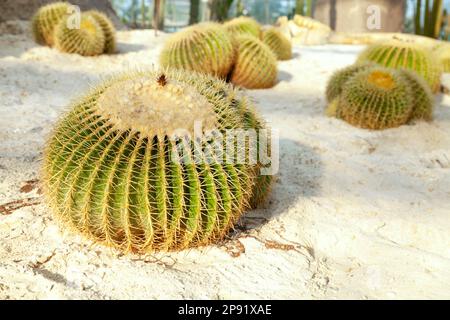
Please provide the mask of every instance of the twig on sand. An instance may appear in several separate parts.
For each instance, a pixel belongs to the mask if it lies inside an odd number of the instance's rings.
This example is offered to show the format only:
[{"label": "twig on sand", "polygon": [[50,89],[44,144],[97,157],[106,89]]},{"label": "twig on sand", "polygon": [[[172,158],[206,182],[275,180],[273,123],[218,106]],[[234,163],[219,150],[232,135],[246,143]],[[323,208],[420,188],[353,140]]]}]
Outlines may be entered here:
[{"label": "twig on sand", "polygon": [[20,199],[12,201],[8,203],[0,205],[0,215],[9,215],[15,211],[21,208],[31,206],[37,205],[40,203],[40,199],[36,197],[30,197],[28,198]]}]

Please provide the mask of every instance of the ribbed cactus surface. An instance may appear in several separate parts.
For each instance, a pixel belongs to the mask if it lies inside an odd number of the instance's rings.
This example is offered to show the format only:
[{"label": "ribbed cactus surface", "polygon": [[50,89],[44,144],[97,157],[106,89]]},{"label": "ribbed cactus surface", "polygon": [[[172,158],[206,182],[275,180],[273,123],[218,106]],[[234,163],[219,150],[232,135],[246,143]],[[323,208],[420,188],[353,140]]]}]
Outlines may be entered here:
[{"label": "ribbed cactus surface", "polygon": [[253,18],[241,16],[242,17],[235,18],[229,21],[224,24],[225,29],[233,36],[246,35],[250,35],[260,39],[261,33],[261,27],[259,23],[255,20]]},{"label": "ribbed cactus surface", "polygon": [[401,70],[401,74],[404,78],[410,90],[412,97],[413,110],[408,121],[419,120],[423,120],[428,121],[432,120],[433,116],[434,98],[433,94],[431,90],[423,78],[419,76],[414,72],[409,70]]},{"label": "ribbed cactus surface", "polygon": [[168,68],[200,72],[216,76],[222,78],[226,78],[232,66],[234,56],[231,38],[218,23],[202,23],[187,28],[173,35],[165,44],[160,57],[160,62],[162,66]]},{"label": "ribbed cactus surface", "polygon": [[83,56],[93,56],[102,54],[105,46],[105,37],[102,28],[98,22],[90,15],[83,13],[81,15],[80,26],[73,28],[67,23],[66,19],[61,20],[59,24],[56,26],[55,33],[55,47],[63,52],[79,54]]},{"label": "ribbed cactus surface", "polygon": [[[193,134],[196,123],[200,120],[204,132],[215,130],[223,134],[228,130],[263,127],[247,99],[240,97],[237,91],[223,82],[212,77],[171,70],[144,72],[118,77],[98,87],[72,106],[71,111],[60,120],[47,144],[44,159],[44,190],[49,203],[56,215],[66,225],[97,241],[125,251],[145,252],[161,250],[175,250],[204,245],[223,238],[241,215],[249,206],[257,176],[258,164],[254,164],[225,161],[221,153],[209,152],[205,140],[184,140],[185,134]],[[249,145],[245,144],[236,146],[247,150]],[[202,148],[193,148],[196,141]]]},{"label": "ribbed cactus surface", "polygon": [[272,27],[264,31],[262,38],[263,42],[270,47],[270,48],[275,54],[278,60],[288,60],[292,58],[292,45],[290,40],[285,36],[276,28]]},{"label": "ribbed cactus surface", "polygon": [[31,25],[34,38],[36,42],[40,44],[45,45],[53,46],[54,42],[54,30],[60,21],[69,14],[69,8],[70,4],[66,2],[56,2],[44,6],[39,9],[33,16]]},{"label": "ribbed cactus surface", "polygon": [[413,110],[412,98],[411,93],[406,82],[399,73],[392,69],[376,68],[363,71],[356,74],[350,79],[346,83],[339,98],[336,110],[336,116],[355,126],[368,129],[383,129],[397,127],[404,124],[408,121]]},{"label": "ribbed cactus surface", "polygon": [[444,43],[439,45],[435,48],[434,52],[438,59],[440,64],[441,64],[444,73],[450,73],[450,43]]},{"label": "ribbed cactus surface", "polygon": [[401,69],[406,69],[414,71],[423,77],[430,86],[433,92],[437,92],[440,87],[440,79],[442,71],[441,67],[430,50],[419,46],[419,45],[399,40],[393,40],[389,42],[373,44],[360,54],[357,62],[366,62],[371,61],[386,67]]},{"label": "ribbed cactus surface", "polygon": [[110,19],[103,13],[99,11],[95,10],[89,10],[84,13],[93,17],[103,30],[105,40],[104,47],[104,53],[111,54],[116,51],[116,31],[114,26]]},{"label": "ribbed cactus surface", "polygon": [[236,55],[234,67],[231,77],[231,82],[236,85],[250,89],[256,89],[269,88],[274,86],[277,78],[277,60],[275,55],[268,46],[258,39],[252,36],[239,36],[234,39],[236,51]]}]

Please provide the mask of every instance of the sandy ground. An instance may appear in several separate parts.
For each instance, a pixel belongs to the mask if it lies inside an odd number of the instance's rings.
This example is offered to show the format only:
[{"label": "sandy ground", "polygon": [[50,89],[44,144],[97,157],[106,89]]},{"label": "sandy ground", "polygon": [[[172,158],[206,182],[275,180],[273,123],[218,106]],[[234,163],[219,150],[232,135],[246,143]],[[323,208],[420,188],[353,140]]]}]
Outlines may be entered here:
[{"label": "sandy ground", "polygon": [[380,132],[357,129],[341,121],[324,116],[324,91],[327,79],[333,71],[352,63],[363,47],[336,45],[295,48],[295,59],[280,63],[279,83],[274,89],[248,92],[271,125],[280,130],[281,168],[270,202],[266,208],[249,212],[226,242],[199,250],[142,256],[125,256],[60,230],[41,198],[38,180],[42,146],[46,135],[63,109],[92,84],[116,71],[150,67],[155,64],[165,35],[155,38],[152,31],[119,32],[119,55],[88,58],[66,54],[35,45],[28,36],[21,34],[2,34],[0,40],[0,299],[88,298],[117,299],[210,298],[214,299],[267,298],[309,299],[338,298],[377,299],[450,298],[450,96],[436,96],[435,122],[417,124]]}]

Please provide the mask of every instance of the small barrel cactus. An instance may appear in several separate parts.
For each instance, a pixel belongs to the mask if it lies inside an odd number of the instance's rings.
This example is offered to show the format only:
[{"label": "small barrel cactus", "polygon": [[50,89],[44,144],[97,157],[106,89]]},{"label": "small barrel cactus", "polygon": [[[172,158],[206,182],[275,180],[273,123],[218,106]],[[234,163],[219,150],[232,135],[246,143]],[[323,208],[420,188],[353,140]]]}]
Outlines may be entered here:
[{"label": "small barrel cactus", "polygon": [[[237,91],[222,81],[209,76],[172,70],[135,73],[115,78],[98,87],[71,108],[68,114],[62,118],[48,141],[44,156],[43,182],[46,198],[57,216],[62,222],[94,240],[128,252],[145,252],[183,249],[207,244],[222,239],[245,210],[249,208],[258,170],[258,164],[225,162],[221,153],[208,152],[204,139],[186,141],[182,138],[195,132],[196,122],[201,121],[203,132],[214,130],[226,135],[227,130],[263,127],[247,99],[239,97]],[[242,148],[249,149],[248,144],[244,143]],[[192,147],[197,143],[201,148]]]},{"label": "small barrel cactus", "polygon": [[111,54],[115,52],[116,48],[116,31],[114,26],[110,19],[103,13],[99,11],[95,10],[90,10],[85,12],[85,14],[90,15],[94,18],[101,27],[103,31],[105,39],[104,49],[104,53]]},{"label": "small barrel cactus", "polygon": [[43,45],[53,46],[54,42],[54,30],[60,21],[69,14],[69,8],[70,4],[66,2],[56,2],[44,6],[38,9],[38,11],[33,16],[31,25],[34,38],[37,43]]},{"label": "small barrel cactus", "polygon": [[177,69],[200,72],[216,76],[220,78],[226,78],[233,64],[234,53],[231,38],[218,23],[202,23],[187,28],[173,35],[166,43],[161,53],[160,62],[163,67]]},{"label": "small barrel cactus", "polygon": [[326,97],[328,102],[330,103],[339,96],[342,92],[343,87],[346,81],[347,81],[354,75],[359,72],[367,69],[374,65],[372,63],[365,63],[359,64],[351,65],[334,73],[328,82],[326,89]]},{"label": "small barrel cactus", "polygon": [[409,85],[401,75],[401,74],[394,69],[377,68],[368,69],[357,73],[346,82],[344,86],[341,94],[338,98],[335,112],[337,117],[342,119],[355,126],[368,129],[383,129],[397,127],[404,124],[409,120],[413,110],[413,102]]},{"label": "small barrel cactus", "polygon": [[90,56],[99,55],[103,53],[105,42],[105,37],[102,28],[98,22],[91,15],[81,14],[81,19],[79,28],[71,28],[65,19],[61,20],[55,30],[55,47],[63,52],[72,53],[76,53],[85,56]]},{"label": "small barrel cactus", "polygon": [[419,46],[419,45],[399,40],[392,40],[392,41],[374,44],[370,46],[359,55],[358,62],[367,62],[371,61],[385,67],[400,69],[408,69],[414,71],[423,77],[430,86],[433,92],[437,92],[440,88],[440,79],[442,71],[438,61],[434,57],[430,50]]},{"label": "small barrel cactus", "polygon": [[231,75],[231,82],[236,85],[249,89],[259,89],[274,87],[277,77],[277,60],[275,55],[268,46],[258,39],[252,36],[239,36],[235,38],[236,58],[234,68]]},{"label": "small barrel cactus", "polygon": [[289,39],[284,36],[277,28],[272,27],[264,31],[262,37],[263,42],[270,47],[270,48],[276,55],[278,60],[288,60],[292,58],[292,45]]},{"label": "small barrel cactus", "polygon": [[233,36],[244,35],[250,35],[260,39],[261,31],[261,27],[259,23],[255,20],[253,18],[241,16],[242,17],[235,18],[229,21],[224,24],[225,29]]}]

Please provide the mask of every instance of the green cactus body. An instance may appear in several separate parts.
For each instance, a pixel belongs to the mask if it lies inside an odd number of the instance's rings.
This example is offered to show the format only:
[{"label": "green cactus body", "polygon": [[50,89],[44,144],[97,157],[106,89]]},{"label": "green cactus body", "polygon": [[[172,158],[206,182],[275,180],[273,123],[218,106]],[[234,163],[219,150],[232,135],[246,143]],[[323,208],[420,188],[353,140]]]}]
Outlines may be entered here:
[{"label": "green cactus body", "polygon": [[[221,161],[225,155],[208,152],[202,140],[201,148],[193,149],[193,141],[180,138],[193,132],[197,121],[201,121],[204,132],[216,130],[225,135],[228,129],[244,129],[250,126],[257,127],[256,116],[247,99],[239,98],[237,91],[220,80],[202,75],[170,70],[162,72],[142,72],[116,78],[97,88],[74,105],[69,113],[60,120],[48,142],[44,155],[43,182],[46,198],[56,215],[64,224],[99,242],[106,244],[127,252],[148,252],[162,250],[175,250],[204,245],[222,239],[250,204],[258,165]],[[185,161],[174,161],[179,157]],[[183,128],[179,135],[173,135]],[[246,143],[242,148],[249,148]]]},{"label": "green cactus body", "polygon": [[336,116],[355,126],[368,129],[383,129],[397,127],[406,123],[410,118],[413,108],[413,103],[408,84],[402,76],[396,71],[392,69],[386,69],[377,67],[357,73],[350,79],[346,82],[341,94],[337,99]]},{"label": "green cactus body", "polygon": [[103,31],[105,39],[104,49],[104,53],[111,54],[115,52],[116,48],[116,35],[115,37],[116,31],[114,25],[106,15],[96,10],[85,11],[85,14],[90,15],[94,18],[101,27]]},{"label": "green cactus body", "polygon": [[278,60],[288,60],[292,58],[292,45],[289,39],[288,39],[277,29],[273,27],[263,32],[262,38],[263,42],[270,47],[277,57]]},{"label": "green cactus body", "polygon": [[66,2],[56,2],[44,6],[39,9],[35,14],[32,19],[31,25],[34,38],[37,43],[42,45],[46,45],[53,46],[54,42],[54,29],[63,18],[67,16],[70,4]]},{"label": "green cactus body", "polygon": [[438,92],[440,85],[441,69],[438,63],[430,51],[417,45],[398,40],[394,40],[389,42],[376,44],[370,46],[358,57],[358,62],[367,62],[371,61],[381,65],[381,66],[399,69],[408,69],[414,71],[423,77],[430,86],[433,92]]},{"label": "green cactus body", "polygon": [[257,21],[252,18],[241,16],[242,17],[235,18],[229,21],[224,24],[225,29],[233,36],[246,35],[250,35],[260,39],[261,33],[261,26]]},{"label": "green cactus body", "polygon": [[182,70],[195,71],[212,75],[222,78],[226,78],[232,66],[234,54],[231,38],[218,23],[202,23],[185,29],[173,35],[166,43],[162,51],[160,58],[160,62],[163,67]]},{"label": "green cactus body", "polygon": [[400,72],[407,82],[413,98],[413,110],[411,115],[408,121],[421,120],[430,121],[433,117],[434,96],[429,87],[423,78],[419,76],[414,72],[407,70],[401,70]]},{"label": "green cactus body", "polygon": [[260,89],[273,87],[275,85],[277,77],[277,60],[275,55],[268,46],[258,39],[251,36],[239,36],[235,38],[236,58],[234,68],[231,75],[231,82],[236,85],[249,89]]},{"label": "green cactus body", "polygon": [[58,24],[55,30],[55,47],[63,52],[79,54],[85,56],[90,56],[99,55],[103,53],[105,42],[105,36],[99,23],[91,16],[83,13],[81,19],[79,28],[70,28],[65,18]]},{"label": "green cactus body", "polygon": [[330,103],[334,100],[341,94],[344,84],[353,76],[357,73],[361,71],[365,70],[373,66],[373,63],[365,63],[359,64],[351,65],[334,73],[328,82],[326,89],[326,97],[328,102]]}]

